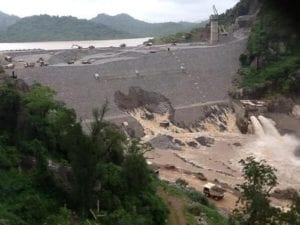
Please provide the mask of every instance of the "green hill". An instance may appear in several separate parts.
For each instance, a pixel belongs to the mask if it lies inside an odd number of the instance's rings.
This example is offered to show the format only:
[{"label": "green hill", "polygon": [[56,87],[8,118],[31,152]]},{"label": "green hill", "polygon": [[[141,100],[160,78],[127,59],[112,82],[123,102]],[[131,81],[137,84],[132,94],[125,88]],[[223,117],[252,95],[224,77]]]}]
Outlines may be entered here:
[{"label": "green hill", "polygon": [[140,37],[147,37],[152,36],[154,37],[177,33],[178,32],[182,32],[189,31],[193,28],[197,27],[200,24],[194,23],[184,22],[174,23],[176,22],[156,23],[149,23],[142,21],[136,19],[126,14],[120,14],[115,16],[111,16],[106,14],[99,14],[98,16],[92,19],[92,21],[98,24],[103,24],[114,29],[126,32],[126,31]]},{"label": "green hill", "polygon": [[4,32],[0,33],[0,42],[18,42],[51,41],[83,40],[97,40],[106,39],[129,38],[134,36],[126,32],[118,31],[101,24],[97,24],[87,20],[82,19],[78,19],[74,17],[62,17],[43,15],[35,16],[23,18],[7,28]]},{"label": "green hill", "polygon": [[[297,9],[297,5],[296,1],[286,1],[272,0],[261,1],[262,5],[255,22],[248,42],[247,49],[240,59],[242,65],[241,76],[242,74],[240,85],[249,91],[249,93],[257,96],[257,93],[261,93],[261,97],[267,95],[278,93],[289,95],[299,95],[300,91],[300,75],[299,71],[300,67],[300,41],[299,36],[300,34],[298,22],[300,18]],[[248,2],[245,0],[242,2]]]},{"label": "green hill", "polygon": [[6,30],[5,29],[19,20],[20,18],[16,16],[6,14],[0,11],[0,31]]}]

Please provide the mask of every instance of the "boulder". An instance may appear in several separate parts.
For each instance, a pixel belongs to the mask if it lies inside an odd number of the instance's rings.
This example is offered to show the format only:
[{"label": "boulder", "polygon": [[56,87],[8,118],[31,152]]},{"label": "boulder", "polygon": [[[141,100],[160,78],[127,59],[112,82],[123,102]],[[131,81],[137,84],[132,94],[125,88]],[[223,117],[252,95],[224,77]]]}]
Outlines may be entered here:
[{"label": "boulder", "polygon": [[165,149],[180,150],[180,147],[177,146],[172,142],[173,138],[171,136],[163,135],[160,134],[158,135],[149,141],[149,142],[152,146],[153,147],[159,149]]},{"label": "boulder", "polygon": [[215,139],[208,137],[200,136],[202,137],[198,137],[194,139],[200,144],[207,147],[211,147],[215,142]]},{"label": "boulder", "polygon": [[178,139],[174,139],[174,143],[177,145],[181,146],[185,146],[185,143],[182,141]]},{"label": "boulder", "polygon": [[191,142],[187,142],[188,146],[189,146],[193,148],[197,148],[198,146],[199,145],[195,142],[193,141],[189,141]]},{"label": "boulder", "polygon": [[200,173],[195,174],[196,177],[202,181],[207,181],[207,179],[203,173],[199,172]]}]

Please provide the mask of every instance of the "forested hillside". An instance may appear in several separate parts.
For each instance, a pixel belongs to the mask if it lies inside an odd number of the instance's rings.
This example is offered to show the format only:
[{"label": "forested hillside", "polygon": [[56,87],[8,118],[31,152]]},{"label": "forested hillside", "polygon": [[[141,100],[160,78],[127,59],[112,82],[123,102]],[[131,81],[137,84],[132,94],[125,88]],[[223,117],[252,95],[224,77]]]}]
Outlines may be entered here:
[{"label": "forested hillside", "polygon": [[37,16],[27,17],[22,19],[10,26],[4,31],[0,33],[0,42],[23,42],[46,41],[56,41],[79,40],[97,40],[106,39],[129,38],[134,36],[126,32],[118,31],[101,24],[96,24],[88,20],[78,19],[74,17],[60,17],[44,15]]},{"label": "forested hillside", "polygon": [[110,16],[106,14],[100,14],[91,20],[96,23],[105,25],[114,29],[126,32],[126,31],[137,36],[142,37],[156,37],[169,34],[174,34],[178,32],[185,32],[189,31],[194,28],[200,25],[196,23],[181,22],[177,23],[173,22],[159,23],[149,23],[142,21],[136,19],[126,14],[121,14],[114,16]]},{"label": "forested hillside", "polygon": [[280,93],[290,95],[299,95],[300,79],[300,49],[299,14],[297,10],[297,5],[296,1],[263,0],[261,3],[262,5],[255,22],[248,42],[247,51],[240,58],[242,66],[241,74],[242,74],[241,86],[247,88],[248,92],[257,95],[262,96],[275,93]]},{"label": "forested hillside", "polygon": [[4,30],[11,25],[18,21],[20,18],[16,16],[6,14],[0,11],[0,32]]},{"label": "forested hillside", "polygon": [[90,135],[84,133],[74,111],[68,108],[61,102],[54,100],[54,92],[48,88],[37,85],[30,87],[20,80],[12,79],[1,73],[0,86],[0,216],[0,224],[11,225],[68,225],[75,224],[138,225],[142,224],[149,225],[165,224],[168,211],[160,198],[156,195],[155,176],[148,167],[142,153],[149,148],[134,140],[127,140],[124,134],[111,124],[103,120],[107,105],[99,110],[93,110],[94,120],[90,127]]}]

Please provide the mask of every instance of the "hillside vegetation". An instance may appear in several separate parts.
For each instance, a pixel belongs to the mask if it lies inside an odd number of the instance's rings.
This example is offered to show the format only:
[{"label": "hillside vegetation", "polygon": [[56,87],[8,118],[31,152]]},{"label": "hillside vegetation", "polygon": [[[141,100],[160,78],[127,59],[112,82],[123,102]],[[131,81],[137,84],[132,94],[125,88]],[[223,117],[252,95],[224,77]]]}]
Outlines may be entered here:
[{"label": "hillside vegetation", "polygon": [[242,74],[241,86],[250,89],[254,93],[259,89],[263,96],[264,95],[275,93],[281,93],[290,95],[299,94],[300,76],[300,43],[298,23],[299,19],[299,15],[296,10],[297,6],[296,1],[278,1],[264,0],[262,2],[262,6],[253,26],[245,54],[241,55],[240,59],[242,66],[241,74]]},{"label": "hillside vegetation", "polygon": [[89,40],[118,39],[126,38],[149,37],[159,36],[173,34],[179,32],[186,32],[199,25],[198,24],[185,22],[176,23],[172,22],[164,23],[149,23],[138,20],[126,14],[120,14],[115,16],[111,16],[104,14],[100,14],[96,17],[90,20],[79,19],[74,17],[68,16],[61,17],[44,15],[34,16],[22,18],[21,19],[15,16],[11,16],[0,12],[0,42],[24,42],[47,41]]},{"label": "hillside vegetation", "polygon": [[118,31],[101,24],[96,24],[88,20],[78,19],[74,17],[60,17],[44,15],[39,16],[35,16],[24,18],[18,21],[12,25],[7,28],[4,32],[0,33],[0,42],[17,42],[52,41],[81,40],[95,40],[106,39],[129,38],[134,36],[126,32]]},{"label": "hillside vegetation", "polygon": [[106,14],[100,14],[91,20],[96,23],[105,25],[114,29],[126,32],[127,31],[137,36],[142,37],[157,37],[169,34],[174,34],[178,32],[185,32],[189,31],[193,28],[197,27],[199,25],[196,23],[181,22],[177,23],[173,22],[159,23],[149,23],[142,21],[136,19],[126,14],[121,14],[114,16],[110,16]]},{"label": "hillside vegetation", "polygon": [[20,18],[16,16],[10,15],[8,15],[0,11],[0,32],[4,30],[11,25],[18,21]]},{"label": "hillside vegetation", "polygon": [[15,80],[0,74],[0,200],[0,224],[11,225],[67,225],[76,224],[135,225],[165,225],[168,211],[161,199],[156,195],[155,175],[148,167],[142,153],[149,148],[134,140],[129,141],[121,131],[113,125],[103,120],[107,105],[93,112],[94,121],[90,126],[90,135],[85,134],[80,123],[76,117],[74,110],[69,109],[61,102],[54,100],[54,92],[48,88],[38,85],[30,87],[20,80]]}]

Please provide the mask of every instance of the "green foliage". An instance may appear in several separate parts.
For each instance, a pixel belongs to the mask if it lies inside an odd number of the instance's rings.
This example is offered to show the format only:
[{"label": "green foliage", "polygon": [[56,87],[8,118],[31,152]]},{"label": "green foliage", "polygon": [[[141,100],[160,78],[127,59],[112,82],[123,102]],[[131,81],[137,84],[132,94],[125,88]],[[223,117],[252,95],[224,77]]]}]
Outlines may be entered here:
[{"label": "green foliage", "polygon": [[[241,71],[242,77],[241,86],[254,89],[258,87],[264,87],[264,94],[273,93],[293,94],[299,91],[299,85],[300,79],[297,73],[300,67],[300,59],[299,30],[296,29],[294,9],[293,8],[293,4],[286,4],[290,6],[284,6],[278,1],[272,1],[266,0],[262,2],[262,6],[257,18],[252,28],[252,31],[249,39],[246,53],[241,55],[240,60],[242,67],[243,67]],[[288,11],[283,10],[287,8]]]},{"label": "green foliage", "polygon": [[285,93],[290,93],[294,91],[298,86],[299,78],[295,72],[300,66],[300,57],[291,55],[293,56],[280,57],[282,58],[277,61],[272,63],[267,67],[261,70],[257,70],[252,67],[247,67],[243,68],[241,72],[243,76],[243,79],[241,85],[244,87],[254,87],[257,85],[267,85],[271,83],[272,89],[278,92]]},{"label": "green foliage", "polygon": [[186,194],[189,198],[190,199],[195,202],[200,203],[202,205],[207,206],[213,208],[211,204],[209,202],[205,195],[204,195],[200,192],[199,192],[194,189],[193,189],[190,188],[185,191]]},{"label": "green foliage", "polygon": [[59,212],[57,214],[53,215],[50,216],[46,218],[46,223],[45,221],[44,225],[71,225],[73,224],[70,210],[69,210],[66,208],[60,208]]},{"label": "green foliage", "polygon": [[21,99],[19,94],[14,88],[10,88],[5,86],[0,89],[0,129],[2,132],[5,131],[11,133],[12,133],[16,130],[17,126],[17,115],[20,108],[20,103]]},{"label": "green foliage", "polygon": [[112,28],[116,30],[127,32],[139,37],[156,37],[169,34],[188,31],[195,27],[196,27],[200,24],[195,23],[183,22],[175,23],[171,22],[163,23],[147,23],[143,21],[140,21],[126,14],[120,14],[115,16],[111,16],[104,14],[100,14],[91,20],[96,23],[105,25]]},{"label": "green foliage", "polygon": [[[84,133],[80,123],[76,122],[76,116],[73,110],[67,109],[64,104],[54,99],[54,93],[50,88],[35,85],[28,91],[23,93],[13,82],[0,86],[1,99],[0,108],[1,119],[11,121],[0,128],[0,224],[18,225],[57,224],[68,225],[73,223],[71,213],[78,213],[87,224],[135,224],[164,225],[167,214],[167,210],[161,199],[156,195],[153,183],[155,179],[148,166],[143,155],[150,148],[136,140],[128,141],[124,134],[115,126],[105,121],[104,116],[108,108],[108,103],[93,112],[94,119],[89,134]],[[98,218],[90,214],[97,210],[104,214]],[[16,135],[14,131],[17,126],[20,131]],[[63,207],[66,203],[70,210]],[[5,115],[8,110],[12,115]]]},{"label": "green foliage", "polygon": [[128,190],[131,193],[139,193],[148,189],[150,185],[151,182],[150,171],[148,167],[144,157],[140,154],[128,154],[125,159],[124,161],[123,168],[123,175],[125,179],[127,184]]},{"label": "green foliage", "polygon": [[280,210],[275,208],[270,205],[270,193],[277,184],[277,178],[275,174],[276,170],[272,166],[267,165],[265,161],[261,161],[257,162],[253,157],[248,157],[247,159],[239,161],[243,167],[242,171],[245,182],[239,186],[241,191],[241,196],[238,202],[242,205],[233,212],[237,220],[242,224],[248,225],[278,224],[278,215]]}]

